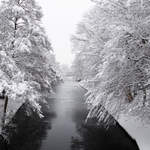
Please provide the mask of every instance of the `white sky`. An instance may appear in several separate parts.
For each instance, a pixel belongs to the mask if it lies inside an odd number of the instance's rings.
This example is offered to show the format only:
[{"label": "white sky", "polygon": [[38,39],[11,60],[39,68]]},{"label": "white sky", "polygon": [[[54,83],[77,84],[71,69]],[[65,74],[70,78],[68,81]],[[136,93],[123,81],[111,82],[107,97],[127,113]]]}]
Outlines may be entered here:
[{"label": "white sky", "polygon": [[42,8],[44,16],[43,23],[44,27],[45,27],[50,40],[51,40],[52,46],[55,52],[57,61],[61,63],[61,64],[65,64],[70,65],[73,59],[73,56],[71,52],[71,44],[70,39],[71,35],[75,33],[76,29],[76,25],[80,22],[84,14],[92,7],[93,3],[89,0],[37,0]]}]

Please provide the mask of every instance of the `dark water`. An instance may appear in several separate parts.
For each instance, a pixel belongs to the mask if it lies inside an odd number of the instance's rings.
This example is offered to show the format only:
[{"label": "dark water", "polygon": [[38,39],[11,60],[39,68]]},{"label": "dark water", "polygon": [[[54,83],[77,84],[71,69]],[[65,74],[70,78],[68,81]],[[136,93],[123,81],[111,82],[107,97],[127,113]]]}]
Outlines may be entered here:
[{"label": "dark water", "polygon": [[46,117],[41,120],[33,110],[29,110],[32,114],[32,116],[28,116],[26,113],[27,105],[29,104],[26,104],[20,108],[12,122],[14,126],[10,126],[6,128],[6,132],[9,137],[9,142],[8,149],[11,150],[138,150],[138,147],[136,143],[126,132],[118,123],[116,126],[109,127],[111,128],[107,130],[102,126],[96,126],[96,123],[85,124],[84,120],[85,120],[87,114],[87,110],[84,101],[84,96],[85,90],[81,88],[75,83],[71,81],[66,81],[65,83],[59,86],[56,91],[57,94],[52,97],[48,99],[49,110],[46,105],[47,104],[42,104],[42,109]]}]

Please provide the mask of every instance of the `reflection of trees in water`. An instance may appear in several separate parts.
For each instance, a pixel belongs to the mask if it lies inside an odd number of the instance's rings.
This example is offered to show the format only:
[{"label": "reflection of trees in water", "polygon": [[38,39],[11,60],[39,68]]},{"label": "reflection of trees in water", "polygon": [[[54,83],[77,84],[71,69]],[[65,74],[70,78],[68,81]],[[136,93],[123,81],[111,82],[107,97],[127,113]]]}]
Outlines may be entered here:
[{"label": "reflection of trees in water", "polygon": [[86,109],[80,105],[78,106],[72,110],[72,119],[74,123],[75,121],[76,126],[78,126],[79,124],[79,126],[83,123],[84,123],[88,113],[87,109]]},{"label": "reflection of trees in water", "polygon": [[94,118],[89,120],[88,123],[84,123],[83,121],[86,117],[86,112],[81,112],[75,111],[75,113],[73,116],[74,119],[73,119],[76,124],[77,132],[78,130],[79,136],[77,137],[72,137],[71,142],[71,149],[74,150],[114,150],[139,150],[139,149],[135,140],[133,140],[123,128],[117,123],[116,124],[111,126],[107,129],[106,129],[104,124],[96,125],[97,123],[97,119]]},{"label": "reflection of trees in water", "polygon": [[0,136],[0,150],[8,150],[7,147],[7,142],[1,134]]},{"label": "reflection of trees in water", "polygon": [[27,106],[29,104],[24,104],[18,111],[13,119],[12,124],[15,124],[16,127],[9,126],[6,128],[6,132],[8,135],[9,139],[9,143],[8,148],[11,150],[36,150],[40,149],[42,139],[46,137],[47,131],[49,129],[51,129],[51,122],[50,120],[54,118],[55,116],[56,118],[55,113],[51,112],[49,112],[45,104],[42,108],[43,109],[45,117],[41,119],[37,114],[37,113],[32,110],[33,109],[28,110],[29,112],[33,114],[30,116],[28,116],[26,112]]}]

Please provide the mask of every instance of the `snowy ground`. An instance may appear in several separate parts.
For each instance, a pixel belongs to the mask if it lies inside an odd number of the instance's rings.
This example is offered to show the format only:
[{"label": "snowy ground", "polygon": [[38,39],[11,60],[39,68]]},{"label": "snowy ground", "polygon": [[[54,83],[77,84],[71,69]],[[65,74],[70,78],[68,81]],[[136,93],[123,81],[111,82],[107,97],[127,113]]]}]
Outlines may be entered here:
[{"label": "snowy ground", "polygon": [[141,122],[141,121],[136,119],[132,117],[126,116],[122,116],[119,120],[119,122],[127,131],[137,142],[140,149],[141,150],[150,150],[150,125],[146,125]]}]

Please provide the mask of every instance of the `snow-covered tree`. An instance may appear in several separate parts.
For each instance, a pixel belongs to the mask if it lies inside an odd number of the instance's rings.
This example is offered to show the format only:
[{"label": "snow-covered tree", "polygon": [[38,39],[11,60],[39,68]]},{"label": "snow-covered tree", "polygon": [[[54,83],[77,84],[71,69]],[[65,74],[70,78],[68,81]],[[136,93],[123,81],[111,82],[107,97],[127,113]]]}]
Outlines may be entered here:
[{"label": "snow-covered tree", "polygon": [[[83,70],[83,72],[88,68],[89,73],[84,75],[84,79],[87,80],[86,85],[89,89],[89,95],[88,102],[92,103],[93,107],[90,112],[91,115],[96,115],[101,119],[103,115],[101,112],[99,105],[104,106],[113,116],[117,118],[121,113],[129,113],[139,116],[143,119],[147,120],[149,117],[150,102],[149,101],[149,90],[150,56],[149,58],[150,53],[149,48],[150,50],[150,29],[149,31],[150,24],[149,20],[150,14],[150,6],[148,0],[139,1],[141,0],[128,0],[124,1],[118,0],[114,1],[110,0],[100,1],[95,1],[96,5],[91,12],[88,13],[84,19],[79,27],[76,37],[77,37],[74,45],[74,50],[77,55],[77,57],[80,52],[80,60],[87,64]],[[78,62],[79,58],[78,56],[76,60]],[[95,108],[100,110],[95,111],[94,107]],[[88,77],[90,73],[92,76]],[[91,87],[91,82],[93,83]]]},{"label": "snow-covered tree", "polygon": [[0,7],[0,54],[1,65],[0,71],[3,77],[1,77],[2,82],[0,84],[1,89],[5,88],[9,97],[9,111],[15,111],[21,104],[27,100],[40,112],[40,107],[37,101],[43,100],[46,96],[52,92],[52,83],[57,82],[55,67],[54,68],[56,62],[51,59],[54,54],[47,36],[41,24],[41,20],[42,16],[41,9],[34,0],[4,0]]}]

